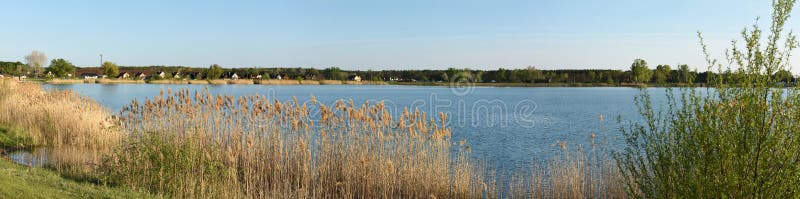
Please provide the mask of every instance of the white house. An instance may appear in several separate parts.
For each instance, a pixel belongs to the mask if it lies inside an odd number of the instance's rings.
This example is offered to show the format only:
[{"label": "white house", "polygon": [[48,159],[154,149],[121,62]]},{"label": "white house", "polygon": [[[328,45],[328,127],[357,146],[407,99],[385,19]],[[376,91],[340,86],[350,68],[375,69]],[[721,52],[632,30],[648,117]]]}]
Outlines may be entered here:
[{"label": "white house", "polygon": [[162,71],[157,74],[160,78],[165,78],[166,74],[166,73]]},{"label": "white house", "polygon": [[117,77],[121,79],[128,78],[130,77],[130,74],[127,72],[124,72]]},{"label": "white house", "polygon": [[263,78],[262,77],[262,75],[258,75],[254,78],[259,79]]},{"label": "white house", "polygon": [[279,80],[281,80],[283,78],[279,75],[277,75],[276,79]]},{"label": "white house", "polygon": [[357,82],[359,82],[363,79],[359,76],[357,75],[353,77],[353,80]]},{"label": "white house", "polygon": [[238,79],[239,79],[239,77],[235,72],[231,77],[231,79],[235,80]]}]

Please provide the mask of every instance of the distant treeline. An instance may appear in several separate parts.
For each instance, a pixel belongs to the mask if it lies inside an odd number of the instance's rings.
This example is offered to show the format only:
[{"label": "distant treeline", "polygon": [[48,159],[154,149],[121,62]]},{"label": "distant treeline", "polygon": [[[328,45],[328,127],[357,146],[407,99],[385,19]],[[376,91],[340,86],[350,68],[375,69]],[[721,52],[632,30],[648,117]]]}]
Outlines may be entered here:
[{"label": "distant treeline", "polygon": [[[348,80],[357,77],[363,80],[398,82],[449,82],[462,81],[492,83],[602,83],[609,84],[632,83],[669,84],[707,83],[715,77],[725,83],[738,83],[737,71],[726,71],[721,73],[705,72],[698,72],[685,65],[679,65],[675,68],[669,65],[659,65],[651,69],[643,59],[636,59],[631,65],[630,70],[577,69],[573,70],[542,70],[532,67],[528,67],[524,69],[513,69],[483,70],[450,68],[445,70],[343,70],[337,67],[332,67],[323,69],[307,68],[224,68],[214,65],[207,68],[202,68],[179,66],[119,66],[112,74],[102,68],[96,67],[77,68],[73,71],[65,73],[60,71],[56,74],[64,77],[83,78],[90,75],[105,75],[109,78],[120,78],[122,73],[129,73],[128,78],[138,78],[140,73],[148,79],[169,79],[176,76],[182,79],[207,79],[230,78],[235,75],[239,78],[249,78],[274,79],[279,77],[284,79],[321,80]],[[19,62],[0,62],[0,74],[22,75],[31,73],[28,66]],[[785,82],[795,82],[794,76],[788,71],[775,71],[774,76]],[[52,67],[47,67],[44,73],[50,72]],[[161,76],[155,74],[168,74]]]}]

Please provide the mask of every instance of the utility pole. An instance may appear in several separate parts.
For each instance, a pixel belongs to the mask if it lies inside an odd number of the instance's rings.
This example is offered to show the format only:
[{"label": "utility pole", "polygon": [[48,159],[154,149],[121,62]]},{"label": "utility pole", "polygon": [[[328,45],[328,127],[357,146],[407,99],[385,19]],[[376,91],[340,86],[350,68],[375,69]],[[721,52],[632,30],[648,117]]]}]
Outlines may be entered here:
[{"label": "utility pole", "polygon": [[98,55],[100,56],[100,66],[102,66],[103,62],[103,54]]}]

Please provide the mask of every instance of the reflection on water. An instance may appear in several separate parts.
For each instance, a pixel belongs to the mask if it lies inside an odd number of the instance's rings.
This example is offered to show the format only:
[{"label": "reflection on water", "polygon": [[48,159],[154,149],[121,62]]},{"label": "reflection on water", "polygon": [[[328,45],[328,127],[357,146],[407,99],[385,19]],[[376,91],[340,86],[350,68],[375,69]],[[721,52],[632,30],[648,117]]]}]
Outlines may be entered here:
[{"label": "reflection on water", "polygon": [[7,155],[12,161],[18,164],[29,166],[41,167],[47,164],[48,157],[47,148],[40,148],[42,149],[26,150],[20,150],[9,152]]},{"label": "reflection on water", "polygon": [[49,167],[58,168],[67,165],[82,165],[87,167],[85,168],[93,168],[98,166],[102,163],[103,157],[106,157],[111,152],[111,148],[101,149],[94,149],[75,147],[43,148],[35,148],[31,150],[21,150],[11,151],[6,154],[6,156],[16,163],[22,165],[40,167]]}]

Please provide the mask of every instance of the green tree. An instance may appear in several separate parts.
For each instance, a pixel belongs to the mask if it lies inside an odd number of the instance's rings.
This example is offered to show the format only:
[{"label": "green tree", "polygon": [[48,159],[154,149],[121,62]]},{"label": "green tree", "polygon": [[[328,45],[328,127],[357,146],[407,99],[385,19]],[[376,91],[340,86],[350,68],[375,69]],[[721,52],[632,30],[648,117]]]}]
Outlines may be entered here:
[{"label": "green tree", "polygon": [[787,70],[782,69],[780,70],[774,74],[774,79],[775,77],[776,81],[783,83],[791,83],[793,79],[793,77],[792,73]]},{"label": "green tree", "polygon": [[654,70],[654,82],[658,84],[666,84],[670,77],[671,67],[668,65],[659,65],[656,68],[655,72]]},{"label": "green tree", "polygon": [[211,80],[215,79],[219,79],[224,71],[223,70],[219,65],[215,64],[213,64],[207,69],[206,74],[206,79]]},{"label": "green tree", "polygon": [[[734,68],[739,83],[733,86],[722,82],[716,78],[711,83],[714,89],[682,88],[677,98],[672,90],[667,91],[667,101],[655,106],[646,88],[636,100],[643,120],[622,129],[626,142],[626,148],[615,156],[630,195],[637,198],[797,198],[800,194],[800,125],[800,87],[773,88],[781,80],[771,75],[775,72],[789,68],[790,52],[799,45],[792,34],[784,35],[782,31],[794,5],[795,0],[775,0],[773,6],[772,21],[769,34],[764,41],[760,27],[755,25],[741,32],[745,42],[739,43],[733,42],[727,62],[729,68]],[[716,68],[722,73],[722,64],[711,58],[703,41],[702,35],[697,33],[710,70]]]},{"label": "green tree", "polygon": [[113,78],[119,75],[119,68],[116,64],[112,62],[107,61],[102,64],[101,69],[103,72],[103,74],[110,78]]},{"label": "green tree", "polygon": [[331,67],[324,69],[323,72],[322,72],[325,77],[325,79],[334,80],[345,80],[346,78],[346,74],[342,72],[340,68],[336,67]]},{"label": "green tree", "polygon": [[57,59],[52,59],[49,67],[48,70],[58,77],[65,77],[69,74],[73,74],[75,70],[75,66],[71,63],[68,61],[61,58]]},{"label": "green tree", "polygon": [[681,83],[693,83],[697,75],[696,72],[690,70],[688,65],[684,64],[680,64],[682,65],[679,65],[678,74],[679,76],[678,81]]},{"label": "green tree", "polygon": [[649,82],[651,78],[652,72],[648,67],[646,61],[642,59],[636,59],[631,65],[632,81],[635,83],[645,83]]}]

